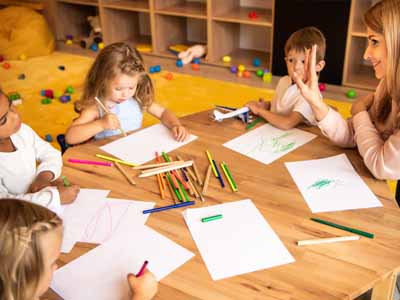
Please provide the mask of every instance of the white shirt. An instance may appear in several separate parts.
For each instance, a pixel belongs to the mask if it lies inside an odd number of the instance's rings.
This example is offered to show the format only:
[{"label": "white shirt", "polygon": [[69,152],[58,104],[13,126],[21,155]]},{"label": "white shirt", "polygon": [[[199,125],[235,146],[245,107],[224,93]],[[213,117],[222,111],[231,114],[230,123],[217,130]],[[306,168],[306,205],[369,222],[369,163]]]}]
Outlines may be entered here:
[{"label": "white shirt", "polygon": [[271,102],[271,111],[283,115],[287,115],[294,111],[300,113],[303,117],[308,125],[318,125],[313,112],[308,102],[302,95],[296,84],[292,84],[292,80],[289,76],[285,76],[280,79],[276,88],[275,94]]},{"label": "white shirt", "polygon": [[43,140],[26,124],[22,124],[20,130],[10,137],[16,149],[14,152],[0,152],[0,198],[15,198],[29,201],[44,206],[57,213],[61,211],[60,196],[57,187],[47,187],[35,193],[27,193],[28,189],[39,173],[46,171],[51,171],[54,175],[54,180],[60,176],[62,167],[62,160],[60,152],[55,149],[48,143]]}]

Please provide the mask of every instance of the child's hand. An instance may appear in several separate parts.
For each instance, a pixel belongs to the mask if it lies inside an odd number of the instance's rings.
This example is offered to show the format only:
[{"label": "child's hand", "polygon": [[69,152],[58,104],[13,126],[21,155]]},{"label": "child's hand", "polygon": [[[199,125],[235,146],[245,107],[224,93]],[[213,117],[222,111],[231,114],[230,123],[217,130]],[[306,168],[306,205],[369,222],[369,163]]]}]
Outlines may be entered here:
[{"label": "child's hand", "polygon": [[51,181],[54,177],[54,174],[50,171],[44,171],[38,174],[38,175],[29,187],[28,192],[33,193],[37,192],[46,187],[51,185]]},{"label": "child's hand", "polygon": [[187,138],[189,134],[187,130],[182,125],[178,125],[173,127],[172,126],[171,130],[174,137],[177,141],[181,142],[187,139]]},{"label": "child's hand", "polygon": [[157,292],[158,287],[158,283],[155,278],[153,274],[149,271],[145,270],[143,274],[139,278],[132,274],[128,274],[128,283],[132,292],[132,296],[131,300],[150,300],[154,297]]},{"label": "child's hand", "polygon": [[250,101],[244,106],[247,106],[254,115],[259,115],[262,110],[265,110],[264,106],[264,102],[256,101]]},{"label": "child's hand", "polygon": [[119,128],[120,128],[120,123],[118,117],[114,114],[110,113],[105,115],[104,116],[101,120],[102,122],[102,126],[104,130],[115,130]]},{"label": "child's hand", "polygon": [[66,187],[62,185],[61,185],[57,187],[60,195],[61,204],[69,204],[73,202],[76,198],[80,190],[79,186],[77,185],[73,185]]},{"label": "child's hand", "polygon": [[270,101],[266,101],[262,98],[259,99],[259,103],[263,108],[265,110],[270,110],[271,108],[271,103]]}]

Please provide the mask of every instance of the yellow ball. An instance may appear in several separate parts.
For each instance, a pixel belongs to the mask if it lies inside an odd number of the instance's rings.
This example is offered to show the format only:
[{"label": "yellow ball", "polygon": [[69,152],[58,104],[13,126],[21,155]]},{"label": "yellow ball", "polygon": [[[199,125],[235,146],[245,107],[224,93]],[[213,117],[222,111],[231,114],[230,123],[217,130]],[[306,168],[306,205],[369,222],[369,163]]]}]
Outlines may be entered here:
[{"label": "yellow ball", "polygon": [[245,66],[243,65],[239,65],[238,68],[239,71],[242,72],[245,70]]},{"label": "yellow ball", "polygon": [[27,58],[28,57],[24,54],[21,54],[19,57],[20,60],[26,60]]},{"label": "yellow ball", "polygon": [[229,63],[231,61],[231,57],[229,56],[223,56],[222,60],[224,61],[222,62]]},{"label": "yellow ball", "polygon": [[100,50],[104,48],[105,46],[103,42],[99,42],[101,43],[98,43],[98,47]]},{"label": "yellow ball", "polygon": [[72,45],[73,43],[73,41],[71,40],[66,40],[65,44],[66,42],[66,45]]}]

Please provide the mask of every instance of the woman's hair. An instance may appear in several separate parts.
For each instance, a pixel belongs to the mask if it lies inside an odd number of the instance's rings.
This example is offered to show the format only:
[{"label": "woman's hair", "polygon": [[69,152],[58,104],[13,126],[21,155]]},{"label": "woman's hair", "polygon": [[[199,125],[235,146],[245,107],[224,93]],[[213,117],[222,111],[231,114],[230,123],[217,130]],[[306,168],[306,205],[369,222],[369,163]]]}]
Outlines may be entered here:
[{"label": "woman's hair", "polygon": [[43,234],[52,230],[62,225],[62,220],[54,213],[46,208],[26,201],[13,199],[0,199],[0,300],[31,300],[34,296],[44,272],[43,246],[40,239]]},{"label": "woman's hair", "polygon": [[127,43],[115,43],[107,46],[99,53],[90,69],[86,78],[82,97],[80,102],[77,106],[82,106],[83,108],[94,103],[94,97],[98,97],[100,100],[104,101],[108,91],[107,90],[111,81],[118,75],[123,74],[130,76],[139,76],[135,97],[143,110],[150,106],[154,97],[154,90],[152,82],[149,76],[145,71],[142,57],[137,50],[132,48]]},{"label": "woman's hair", "polygon": [[[377,3],[373,6],[365,13],[364,18],[365,24],[372,30],[383,35],[385,40],[387,53],[386,72],[384,79],[384,93],[382,93],[381,99],[377,99],[379,103],[377,110],[377,117],[379,121],[384,121],[389,115],[392,109],[392,99],[398,102],[400,101],[400,30],[400,0],[384,0]],[[396,127],[399,127],[400,122],[397,122]]]}]

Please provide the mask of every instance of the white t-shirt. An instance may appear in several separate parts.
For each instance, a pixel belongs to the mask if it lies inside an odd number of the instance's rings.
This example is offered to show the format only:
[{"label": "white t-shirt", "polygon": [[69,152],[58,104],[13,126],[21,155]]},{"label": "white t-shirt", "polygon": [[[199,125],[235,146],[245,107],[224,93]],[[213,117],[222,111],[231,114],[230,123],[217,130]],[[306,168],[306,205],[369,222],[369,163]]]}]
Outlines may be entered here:
[{"label": "white t-shirt", "polygon": [[309,104],[305,98],[301,94],[296,84],[293,84],[291,79],[289,76],[285,76],[280,79],[276,88],[275,94],[271,102],[271,111],[283,115],[287,115],[294,111],[295,111],[301,114],[305,120],[306,124],[311,125],[318,125],[313,112]]},{"label": "white t-shirt", "polygon": [[12,198],[26,200],[44,206],[57,213],[61,211],[60,196],[57,187],[47,187],[35,193],[27,193],[28,189],[39,173],[46,171],[51,171],[54,175],[54,180],[60,176],[62,167],[62,160],[60,152],[52,147],[51,145],[43,140],[26,124],[22,124],[20,130],[10,137],[16,149],[14,152],[0,152],[0,198]]}]

